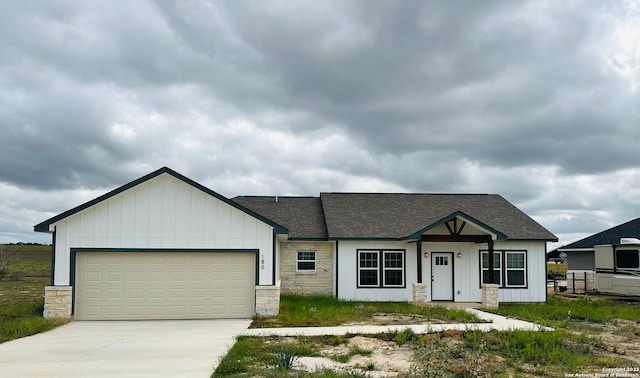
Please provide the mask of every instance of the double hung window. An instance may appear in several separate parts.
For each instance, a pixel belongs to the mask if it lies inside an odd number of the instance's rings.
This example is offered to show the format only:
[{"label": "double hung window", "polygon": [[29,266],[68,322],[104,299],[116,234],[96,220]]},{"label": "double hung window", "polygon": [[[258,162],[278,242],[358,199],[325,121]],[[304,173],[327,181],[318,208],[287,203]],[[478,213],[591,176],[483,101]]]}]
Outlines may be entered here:
[{"label": "double hung window", "polygon": [[[527,253],[523,250],[514,251],[508,250],[494,250],[494,283],[504,288],[522,288],[527,287]],[[481,253],[480,263],[481,273],[481,283],[489,283],[489,262],[488,251],[484,250]]]},{"label": "double hung window", "polygon": [[357,257],[357,277],[358,287],[363,288],[380,288],[405,287],[405,250],[358,250]]},{"label": "double hung window", "polygon": [[296,272],[301,273],[315,273],[316,269],[316,251],[297,251]]}]

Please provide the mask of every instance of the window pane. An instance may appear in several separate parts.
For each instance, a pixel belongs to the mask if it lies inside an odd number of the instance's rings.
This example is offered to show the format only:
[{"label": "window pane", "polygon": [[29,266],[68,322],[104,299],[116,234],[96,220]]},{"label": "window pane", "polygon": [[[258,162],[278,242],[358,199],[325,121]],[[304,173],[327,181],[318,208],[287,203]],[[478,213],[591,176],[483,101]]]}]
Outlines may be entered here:
[{"label": "window pane", "polygon": [[376,252],[360,252],[359,264],[360,268],[377,268],[378,266],[378,253]]},{"label": "window pane", "polygon": [[304,260],[311,261],[315,261],[315,252],[311,251],[302,251],[298,252],[298,260]]},{"label": "window pane", "polygon": [[524,253],[507,253],[506,257],[507,259],[507,267],[508,269],[513,268],[517,268],[524,269],[525,265],[525,258]]},{"label": "window pane", "polygon": [[302,261],[297,263],[297,270],[315,270],[315,262],[310,262]]},{"label": "window pane", "polygon": [[385,273],[385,280],[384,284],[388,286],[402,286],[403,284],[403,274],[402,270],[386,270]]},{"label": "window pane", "polygon": [[[494,268],[500,268],[501,266],[500,261],[501,263],[501,253],[498,251],[494,251]],[[488,257],[488,253],[489,252],[486,251],[482,252],[482,268],[484,269],[488,269],[488,261],[489,263]]]},{"label": "window pane", "polygon": [[[494,268],[494,283],[496,284],[500,284],[500,270],[495,270]],[[483,270],[483,283],[489,283],[489,271],[487,270]]]},{"label": "window pane", "polygon": [[358,283],[362,286],[377,286],[378,284],[378,271],[376,270],[361,270],[360,273],[360,283]]},{"label": "window pane", "polygon": [[525,284],[525,272],[522,270],[511,270],[507,271],[507,285],[510,286],[524,286]]},{"label": "window pane", "polygon": [[634,269],[639,267],[639,254],[638,250],[617,250],[616,253],[616,267],[621,268],[630,268]]},{"label": "window pane", "polygon": [[384,264],[385,268],[401,268],[403,267],[402,256],[403,258],[402,253],[397,253],[393,252],[393,253],[386,252],[384,255]]}]

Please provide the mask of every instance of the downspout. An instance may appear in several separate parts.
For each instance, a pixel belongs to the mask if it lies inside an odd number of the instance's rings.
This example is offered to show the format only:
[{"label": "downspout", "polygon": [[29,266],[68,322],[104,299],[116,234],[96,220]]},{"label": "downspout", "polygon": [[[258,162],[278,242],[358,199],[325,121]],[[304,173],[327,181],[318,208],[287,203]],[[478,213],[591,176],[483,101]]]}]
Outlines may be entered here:
[{"label": "downspout", "polygon": [[335,277],[335,298],[339,298],[338,290],[339,284],[338,286],[339,280],[339,271],[338,267],[339,261],[338,253],[339,249],[339,242],[337,239],[335,242],[335,270],[336,268]]},{"label": "downspout", "polygon": [[56,245],[56,236],[57,226],[54,226],[54,230],[52,234],[52,238],[51,259],[51,265],[50,280],[50,284],[51,286],[55,286],[55,267]]},{"label": "downspout", "polygon": [[417,249],[417,283],[422,283],[422,240],[418,240],[416,243]]},{"label": "downspout", "polygon": [[548,277],[547,276],[547,242],[546,240],[544,244],[545,246],[544,251],[545,253],[544,254],[545,258],[543,262],[544,266],[543,273],[544,271],[545,293],[545,303],[548,302],[548,298],[547,281]]},{"label": "downspout", "polygon": [[275,228],[273,228],[272,233],[272,241],[273,239],[272,248],[272,285],[275,286],[276,284],[276,270],[278,266],[278,264],[276,260],[277,255],[276,252],[276,246],[277,239],[276,241],[277,236]]},{"label": "downspout", "polygon": [[488,270],[489,268],[488,277],[488,283],[492,284],[495,283],[494,276],[494,241],[489,239],[488,244]]}]

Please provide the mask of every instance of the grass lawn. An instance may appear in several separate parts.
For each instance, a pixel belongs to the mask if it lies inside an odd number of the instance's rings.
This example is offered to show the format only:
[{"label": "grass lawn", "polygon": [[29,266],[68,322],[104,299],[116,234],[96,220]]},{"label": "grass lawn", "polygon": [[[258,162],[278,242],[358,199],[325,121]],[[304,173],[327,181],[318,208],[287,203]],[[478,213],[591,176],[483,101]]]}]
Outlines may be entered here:
[{"label": "grass lawn", "polygon": [[[557,328],[552,332],[516,331],[448,331],[425,335],[417,335],[403,331],[392,334],[362,335],[396,345],[397,351],[385,344],[383,349],[390,355],[409,348],[411,352],[411,366],[397,372],[402,377],[469,377],[482,376],[505,377],[560,376],[567,374],[602,374],[603,368],[638,367],[634,356],[638,354],[632,347],[640,340],[640,303],[631,303],[601,296],[573,298],[550,296],[547,304],[501,304],[496,313],[535,322]],[[323,376],[346,377],[366,377],[370,368],[384,370],[385,364],[370,356],[372,362],[362,365],[362,357],[376,350],[359,350],[348,343],[354,335],[314,337],[240,337],[218,366],[212,377],[242,377],[251,376],[274,377],[319,377]],[[254,326],[270,326],[334,325],[368,320],[376,313],[388,312],[410,314],[414,311],[427,318],[468,321],[446,311],[440,317],[429,312],[430,307],[414,307],[405,303],[380,303],[340,301],[325,297],[282,296],[280,317],[269,319],[257,319]],[[343,369],[326,369],[313,373],[290,369],[287,363],[304,356],[323,356],[345,364]],[[330,349],[345,343],[340,354],[333,356]],[[630,340],[628,345],[619,340]]]},{"label": "grass lawn", "polygon": [[490,310],[494,313],[534,322],[556,328],[566,328],[572,330],[580,330],[589,324],[601,324],[615,321],[615,319],[624,319],[636,322],[640,321],[640,301],[631,297],[625,298],[613,297],[597,294],[571,297],[558,295],[550,295],[546,303],[528,304],[505,303],[500,305],[500,309]]},{"label": "grass lawn", "polygon": [[4,247],[6,252],[10,252],[14,260],[8,267],[6,276],[0,280],[0,343],[6,341],[31,335],[49,330],[67,322],[66,321],[43,319],[42,314],[44,303],[44,287],[50,284],[50,259],[51,247],[35,245],[9,245]]},{"label": "grass lawn", "polygon": [[256,318],[250,328],[267,328],[317,326],[335,326],[357,322],[371,322],[375,314],[394,314],[402,317],[404,321],[424,322],[482,322],[476,316],[466,311],[458,309],[449,309],[443,306],[419,306],[405,302],[368,302],[339,300],[333,297],[322,296],[282,295],[280,301],[280,311],[278,317],[268,318]]}]

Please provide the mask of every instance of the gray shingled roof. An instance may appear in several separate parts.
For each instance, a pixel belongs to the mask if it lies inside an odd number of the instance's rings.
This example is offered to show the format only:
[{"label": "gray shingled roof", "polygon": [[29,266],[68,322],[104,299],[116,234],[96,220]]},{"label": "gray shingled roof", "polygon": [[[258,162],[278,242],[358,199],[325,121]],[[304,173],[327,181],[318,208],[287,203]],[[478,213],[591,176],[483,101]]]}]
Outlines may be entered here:
[{"label": "gray shingled roof", "polygon": [[327,239],[327,232],[324,215],[319,197],[278,197],[278,202],[274,196],[240,196],[231,199],[235,202],[279,224],[284,225],[289,229],[289,238]]},{"label": "gray shingled roof", "polygon": [[237,203],[289,229],[291,238],[346,239],[350,238],[391,239],[407,238],[429,226],[433,225],[454,214],[461,213],[505,236],[508,240],[557,240],[557,237],[499,195],[477,194],[391,194],[369,193],[321,193],[320,197],[279,197],[277,204],[274,197],[243,196],[234,198]]},{"label": "gray shingled roof", "polygon": [[327,222],[328,233],[331,238],[404,238],[457,212],[461,212],[505,235],[509,240],[557,240],[557,237],[499,195],[477,194],[386,194],[364,193],[322,193],[321,198]]},{"label": "gray shingled roof", "polygon": [[640,238],[640,217],[627,222],[595,234],[585,238],[559,248],[556,250],[587,249],[592,249],[595,245],[610,244],[616,244],[620,243],[620,239],[625,237],[634,238]]}]

